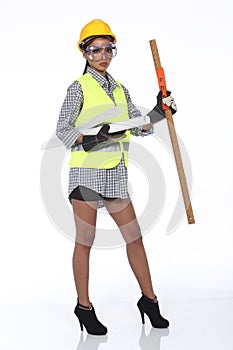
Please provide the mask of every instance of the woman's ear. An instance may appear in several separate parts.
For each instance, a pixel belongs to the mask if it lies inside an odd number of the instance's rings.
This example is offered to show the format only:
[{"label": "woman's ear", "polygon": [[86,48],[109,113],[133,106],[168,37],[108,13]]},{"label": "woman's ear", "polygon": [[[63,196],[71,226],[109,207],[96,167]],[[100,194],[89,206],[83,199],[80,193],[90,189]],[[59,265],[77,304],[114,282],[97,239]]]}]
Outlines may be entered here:
[{"label": "woman's ear", "polygon": [[87,60],[88,58],[84,50],[82,53],[84,58]]}]

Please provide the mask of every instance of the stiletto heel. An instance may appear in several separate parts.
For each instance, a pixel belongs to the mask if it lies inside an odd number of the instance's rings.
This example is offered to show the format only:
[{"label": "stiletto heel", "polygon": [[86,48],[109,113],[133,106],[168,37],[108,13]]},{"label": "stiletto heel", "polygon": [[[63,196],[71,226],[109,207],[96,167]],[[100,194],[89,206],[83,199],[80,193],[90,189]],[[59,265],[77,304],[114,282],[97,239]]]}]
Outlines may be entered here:
[{"label": "stiletto heel", "polygon": [[144,313],[139,307],[140,315],[141,313],[142,324],[145,324]]},{"label": "stiletto heel", "polygon": [[86,329],[88,333],[88,334],[97,335],[104,335],[107,333],[107,329],[97,318],[96,313],[95,315],[95,310],[92,304],[91,303],[90,307],[84,306],[80,304],[78,302],[74,310],[74,312],[78,319],[80,324],[81,331],[83,331],[83,327],[84,325]]},{"label": "stiletto heel", "polygon": [[167,328],[169,325],[169,321],[162,317],[160,313],[158,301],[155,301],[143,295],[139,300],[137,304],[138,307],[141,315],[143,325],[145,323],[144,318],[144,314],[145,312],[150,321],[152,326],[156,328]]},{"label": "stiletto heel", "polygon": [[80,320],[79,318],[80,328],[82,332],[83,330],[83,325]]}]

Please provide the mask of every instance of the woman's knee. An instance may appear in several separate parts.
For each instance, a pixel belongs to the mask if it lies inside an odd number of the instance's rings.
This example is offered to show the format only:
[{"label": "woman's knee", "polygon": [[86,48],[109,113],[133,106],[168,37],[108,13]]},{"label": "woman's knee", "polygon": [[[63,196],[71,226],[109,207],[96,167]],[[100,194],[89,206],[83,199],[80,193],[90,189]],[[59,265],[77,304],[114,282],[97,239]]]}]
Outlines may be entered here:
[{"label": "woman's knee", "polygon": [[131,246],[137,246],[141,245],[139,246],[143,245],[142,236],[139,237],[133,240],[128,242],[128,243],[126,242],[128,247]]},{"label": "woman's knee", "polygon": [[120,228],[122,235],[127,245],[128,244],[138,241],[138,242],[141,240],[142,236],[140,227],[137,221],[134,221],[136,222],[126,225],[125,226]]},{"label": "woman's knee", "polygon": [[93,227],[86,227],[81,229],[77,228],[76,233],[76,243],[89,247],[91,247],[93,244],[95,237],[95,228]]}]

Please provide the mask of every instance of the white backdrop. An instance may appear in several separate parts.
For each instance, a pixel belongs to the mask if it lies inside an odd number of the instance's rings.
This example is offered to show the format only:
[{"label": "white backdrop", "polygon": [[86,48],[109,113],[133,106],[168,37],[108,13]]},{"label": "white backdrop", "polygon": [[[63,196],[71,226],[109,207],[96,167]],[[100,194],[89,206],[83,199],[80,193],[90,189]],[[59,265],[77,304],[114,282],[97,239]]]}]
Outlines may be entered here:
[{"label": "white backdrop", "polygon": [[[135,104],[150,108],[154,107],[157,85],[149,43],[150,39],[156,38],[167,79],[167,85],[172,90],[179,109],[175,119],[176,129],[185,144],[191,160],[194,180],[192,200],[196,224],[189,226],[185,219],[172,235],[166,235],[165,230],[169,215],[169,189],[167,203],[160,221],[144,238],[156,290],[163,296],[172,297],[177,287],[183,294],[192,290],[194,295],[199,293],[231,295],[233,290],[232,217],[233,176],[232,155],[232,120],[233,110],[231,98],[233,53],[232,46],[232,5],[230,0],[216,1],[152,1],[146,0],[140,3],[121,1],[111,3],[107,1],[98,2],[91,0],[85,3],[72,0],[62,1],[8,1],[2,0],[0,4],[1,52],[0,60],[1,112],[1,224],[0,267],[1,278],[0,303],[25,302],[64,302],[75,299],[75,293],[71,265],[73,242],[62,235],[50,220],[42,204],[40,192],[40,170],[43,153],[41,146],[54,133],[59,112],[68,86],[83,73],[84,61],[76,46],[80,30],[85,24],[94,18],[100,18],[109,23],[118,40],[118,53],[108,71],[127,87]],[[111,300],[137,298],[139,291],[128,265],[124,248],[107,250],[93,249],[91,260],[91,295],[94,300],[99,298]],[[141,210],[137,187],[141,174],[134,175],[131,170],[130,183],[134,193],[135,210]],[[144,147],[151,151],[151,140],[143,140]],[[67,171],[64,167],[61,177],[65,187]],[[167,188],[179,187],[174,176],[174,184]]]}]

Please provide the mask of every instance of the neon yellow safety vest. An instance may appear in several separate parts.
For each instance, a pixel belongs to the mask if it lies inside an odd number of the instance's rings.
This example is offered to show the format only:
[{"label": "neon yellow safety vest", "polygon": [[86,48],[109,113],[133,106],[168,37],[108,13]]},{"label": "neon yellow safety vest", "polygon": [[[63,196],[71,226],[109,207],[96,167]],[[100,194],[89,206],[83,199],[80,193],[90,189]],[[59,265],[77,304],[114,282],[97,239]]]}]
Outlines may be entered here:
[{"label": "neon yellow safety vest", "polygon": [[[83,106],[81,112],[75,122],[75,127],[106,110],[116,105],[124,112],[119,115],[106,121],[104,123],[121,121],[129,119],[127,103],[124,91],[119,82],[117,82],[117,86],[113,92],[113,96],[115,101],[115,104],[95,79],[88,72],[76,80],[81,84],[84,100]],[[70,167],[95,168],[106,169],[115,167],[120,162],[123,153],[126,167],[128,167],[128,152],[130,135],[130,131],[126,131],[126,136],[122,140],[113,142],[108,145],[104,145],[96,150],[87,152],[84,151],[82,145],[75,145],[72,149],[70,163],[69,162]]]}]

